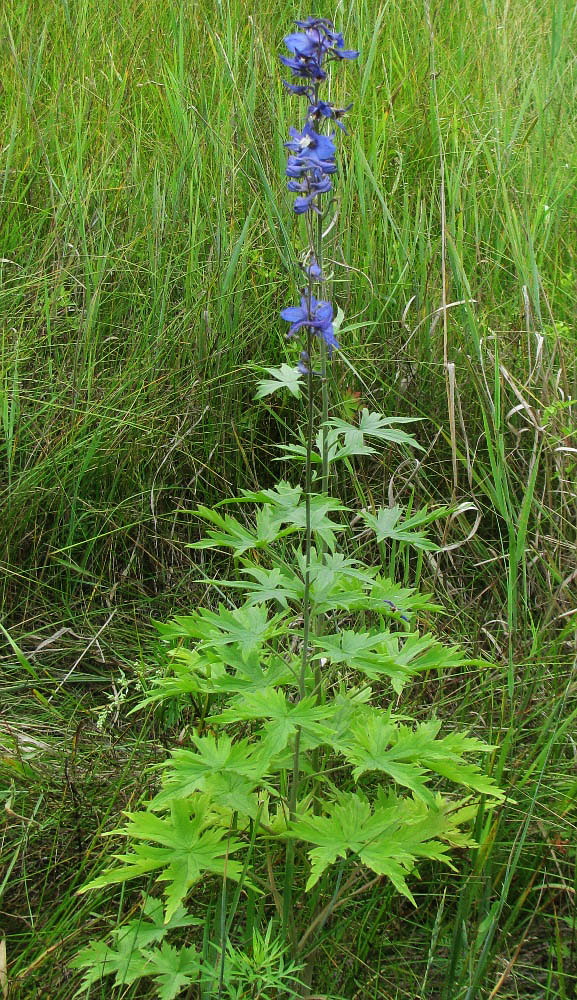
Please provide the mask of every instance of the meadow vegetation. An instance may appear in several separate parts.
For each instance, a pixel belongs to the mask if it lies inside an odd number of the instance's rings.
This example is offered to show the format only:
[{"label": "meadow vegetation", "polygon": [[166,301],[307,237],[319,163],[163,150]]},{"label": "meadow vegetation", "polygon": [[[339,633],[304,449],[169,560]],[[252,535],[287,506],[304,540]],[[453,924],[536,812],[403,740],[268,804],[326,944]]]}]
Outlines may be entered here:
[{"label": "meadow vegetation", "polygon": [[[200,536],[194,508],[271,486],[290,470],[275,446],[293,443],[298,403],[290,396],[255,402],[255,380],[284,357],[286,325],[277,317],[294,292],[298,230],[283,178],[294,107],[282,88],[277,56],[293,18],[310,13],[284,2],[105,0],[4,0],[0,40],[2,129],[0,139],[0,493],[2,870],[0,884],[1,991],[5,997],[70,1000],[83,978],[69,964],[76,952],[138,912],[139,888],[110,885],[80,897],[77,890],[102,872],[122,813],[158,791],[158,763],[186,738],[191,715],[182,703],[137,708],[165,669],[165,650],[152,623],[206,604],[210,577],[230,578],[232,560],[186,547]],[[359,508],[451,506],[453,513],[428,526],[438,552],[396,543],[372,552],[399,584],[431,592],[445,611],[423,622],[441,640],[492,663],[413,677],[394,707],[420,721],[438,716],[446,731],[465,729],[496,748],[484,765],[506,794],[504,804],[476,815],[477,848],[454,856],[455,872],[427,860],[412,888],[416,907],[381,880],[333,916],[317,947],[327,978],[316,989],[353,998],[471,1000],[572,998],[577,984],[575,803],[577,462],[575,399],[577,395],[577,9],[565,1],[479,0],[389,3],[357,0],[327,11],[362,57],[335,79],[331,100],[353,104],[342,149],[338,218],[328,238],[336,303],[345,313],[330,374],[334,417],[353,419],[361,408],[422,419],[413,429],[423,451],[391,446],[338,472],[337,496]],[[105,980],[89,996],[155,997],[140,983],[114,992]]]}]

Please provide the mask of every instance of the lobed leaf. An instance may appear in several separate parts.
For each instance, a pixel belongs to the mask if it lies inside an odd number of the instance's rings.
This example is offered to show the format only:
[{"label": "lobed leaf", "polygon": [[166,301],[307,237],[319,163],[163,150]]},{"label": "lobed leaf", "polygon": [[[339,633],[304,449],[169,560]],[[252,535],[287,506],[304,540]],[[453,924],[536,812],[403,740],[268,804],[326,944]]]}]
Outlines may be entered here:
[{"label": "lobed leaf", "polygon": [[301,385],[301,376],[299,370],[284,363],[280,367],[265,369],[272,378],[258,381],[258,390],[255,395],[255,399],[261,399],[266,397],[281,389],[287,389],[296,398],[300,397]]},{"label": "lobed leaf", "polygon": [[302,839],[316,846],[309,851],[311,873],[307,883],[307,891],[315,885],[325,870],[339,858],[345,858],[352,855],[376,873],[388,877],[398,891],[415,903],[406,881],[407,876],[416,871],[417,861],[421,858],[440,860],[450,865],[446,855],[450,844],[467,845],[470,841],[468,836],[458,827],[471,819],[471,809],[448,803],[438,795],[431,806],[414,798],[400,798],[393,794],[379,796],[373,808],[361,792],[339,793],[324,816],[309,814],[296,820],[290,827],[288,835]]},{"label": "lobed leaf", "polygon": [[165,893],[167,900],[165,918],[167,922],[176,913],[189,889],[207,873],[223,876],[236,880],[241,874],[241,866],[228,856],[240,849],[242,843],[227,835],[227,831],[213,825],[217,818],[215,811],[205,796],[195,796],[187,800],[175,799],[167,803],[170,811],[161,817],[148,812],[127,813],[128,823],[122,830],[116,831],[131,840],[144,843],[135,843],[130,854],[113,855],[122,865],[105,872],[82,888],[81,892],[114,884],[120,884],[144,874],[158,872],[157,880],[168,883]]}]

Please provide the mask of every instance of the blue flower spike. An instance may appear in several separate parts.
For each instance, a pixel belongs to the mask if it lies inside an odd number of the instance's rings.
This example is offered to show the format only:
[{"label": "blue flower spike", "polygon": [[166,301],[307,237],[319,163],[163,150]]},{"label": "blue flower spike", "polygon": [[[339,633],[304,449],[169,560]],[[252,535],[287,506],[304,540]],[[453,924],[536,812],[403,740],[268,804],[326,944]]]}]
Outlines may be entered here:
[{"label": "blue flower spike", "polygon": [[[341,120],[353,105],[342,108],[320,98],[319,91],[322,82],[327,79],[327,64],[331,61],[353,60],[359,55],[357,51],[346,49],[343,37],[328,19],[311,16],[295,22],[297,30],[283,38],[289,55],[280,55],[281,62],[291,69],[294,82],[282,81],[292,95],[307,98],[307,111],[303,129],[289,128],[290,139],[284,144],[289,152],[286,168],[287,189],[296,196],[292,206],[298,216],[323,216],[322,197],[333,189],[333,176],[337,173],[335,133],[320,131],[327,122],[346,132]],[[312,336],[325,344],[329,358],[339,346],[333,327],[334,306],[327,301],[315,298],[312,292],[313,285],[324,280],[322,268],[317,259],[322,259],[321,248],[316,248],[312,239],[307,264],[302,266],[310,285],[302,291],[300,305],[286,307],[280,317],[290,324],[287,337],[304,336],[309,349]],[[304,375],[313,375],[307,350],[301,352],[297,370]]]}]

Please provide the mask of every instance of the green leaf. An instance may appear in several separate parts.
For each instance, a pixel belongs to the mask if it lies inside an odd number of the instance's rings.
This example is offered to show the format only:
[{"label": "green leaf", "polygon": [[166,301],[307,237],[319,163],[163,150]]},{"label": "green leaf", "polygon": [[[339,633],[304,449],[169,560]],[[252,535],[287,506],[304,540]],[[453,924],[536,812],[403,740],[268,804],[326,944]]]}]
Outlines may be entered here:
[{"label": "green leaf", "polygon": [[262,504],[269,504],[277,508],[282,511],[291,511],[301,502],[303,495],[302,487],[298,486],[292,486],[288,481],[280,480],[275,487],[268,489],[256,491],[243,491],[242,494],[243,499]]},{"label": "green leaf", "polygon": [[379,710],[368,709],[363,713],[359,713],[360,719],[340,743],[339,748],[348,762],[354,765],[353,774],[356,782],[364,774],[371,771],[379,771],[389,775],[395,783],[409,789],[429,805],[434,805],[434,796],[426,784],[426,770],[413,761],[408,762],[404,759],[399,759],[396,746],[398,728],[387,714]]},{"label": "green leaf", "polygon": [[[422,446],[418,444],[412,435],[398,429],[398,425],[416,422],[421,418],[398,417],[384,417],[383,415],[364,408],[361,413],[359,422],[357,426],[353,425],[339,418],[332,419],[327,422],[328,426],[344,436],[343,448],[346,446],[347,437],[353,429],[357,431],[364,437],[373,438],[377,441],[406,445],[423,451]],[[353,438],[347,438],[352,442]]]},{"label": "green leaf", "polygon": [[182,907],[178,907],[168,922],[163,923],[163,907],[161,901],[152,897],[147,897],[143,905],[142,915],[112,931],[113,945],[108,945],[104,942],[92,942],[78,953],[70,963],[73,969],[87,969],[82,985],[81,992],[93,983],[99,981],[106,976],[115,974],[115,986],[131,985],[138,977],[151,974],[149,959],[141,950],[163,939],[170,930],[202,924],[201,919],[190,917]]},{"label": "green leaf", "polygon": [[[275,446],[281,451],[280,455],[275,458],[275,461],[297,460],[303,462],[307,462],[307,449],[305,445],[288,444]],[[311,462],[318,465],[322,464],[322,456],[314,450],[311,455]]]},{"label": "green leaf", "polygon": [[232,645],[223,649],[220,654],[223,661],[235,672],[231,674],[225,672],[214,681],[214,690],[223,693],[236,693],[256,691],[272,686],[291,682],[296,677],[296,669],[282,656],[276,654],[269,649],[265,651],[257,650],[246,656],[242,656],[237,648]]},{"label": "green leaf", "polygon": [[279,368],[267,368],[266,370],[272,379],[263,380],[259,380],[257,391],[255,395],[256,399],[264,398],[281,389],[287,389],[294,397],[299,398],[301,389],[301,373],[295,368],[283,363]]},{"label": "green leaf", "polygon": [[415,870],[419,857],[441,860],[449,864],[446,855],[449,848],[442,840],[452,844],[465,845],[471,841],[459,828],[460,823],[471,821],[472,811],[446,802],[438,795],[432,807],[417,799],[400,798],[392,794],[379,796],[373,810],[365,797],[360,793],[340,793],[323,817],[309,814],[292,824],[288,835],[316,845],[309,851],[311,874],[307,883],[307,891],[315,885],[324,871],[340,857],[355,856],[375,873],[387,876],[398,891],[415,903],[405,878]]},{"label": "green leaf", "polygon": [[261,603],[271,600],[277,601],[283,609],[288,609],[288,601],[297,602],[302,600],[304,593],[304,581],[287,567],[276,567],[272,569],[263,568],[253,565],[243,567],[242,573],[252,577],[254,582],[241,581],[229,582],[229,586],[234,585],[250,595],[247,599],[246,604]]},{"label": "green leaf", "polygon": [[191,650],[181,646],[168,651],[167,655],[170,659],[170,673],[154,678],[153,686],[131,712],[135,712],[150,704],[167,701],[173,698],[180,698],[184,696],[193,696],[199,693],[212,693],[220,689],[218,685],[219,678],[226,675],[224,664],[205,652],[201,655],[195,650]]},{"label": "green leaf", "polygon": [[[408,620],[409,615],[419,610],[437,610],[437,606],[432,604],[429,595],[419,593],[412,589],[403,587],[379,575],[377,568],[370,568],[349,559],[339,552],[325,554],[324,561],[319,558],[317,552],[312,550],[310,567],[311,593],[317,613],[339,610],[348,611],[373,611],[384,617]],[[299,570],[304,574],[304,557],[297,555]]]},{"label": "green leaf", "polygon": [[231,610],[220,604],[217,613],[203,607],[190,616],[175,616],[174,621],[181,630],[179,634],[195,639],[199,642],[199,649],[211,648],[217,650],[231,644],[237,644],[243,656],[247,657],[254,651],[260,649],[268,640],[285,631],[284,617],[280,614],[269,618],[266,606],[245,604],[239,608]]},{"label": "green leaf", "polygon": [[266,744],[271,750],[271,754],[279,752],[286,746],[290,738],[300,728],[308,738],[307,745],[318,745],[331,739],[333,732],[331,728],[320,724],[331,716],[332,710],[330,706],[318,705],[316,697],[312,696],[303,698],[295,703],[290,702],[283,691],[271,687],[258,692],[246,694],[241,698],[235,699],[229,707],[218,715],[213,717],[208,721],[226,723],[262,719],[267,719],[270,723],[266,728]]},{"label": "green leaf", "polygon": [[201,970],[201,964],[199,955],[194,946],[177,948],[164,941],[160,949],[143,952],[147,962],[147,975],[153,977],[157,987],[157,994],[158,1000],[174,1000],[184,987],[189,986],[198,976]]},{"label": "green leaf", "polygon": [[251,530],[245,524],[228,514],[222,515],[219,511],[201,506],[196,511],[201,518],[216,526],[207,532],[207,536],[198,542],[190,543],[188,547],[195,549],[205,549],[230,548],[237,557],[249,550],[267,548],[283,534],[280,530],[280,522],[261,510],[257,516],[255,530]]},{"label": "green leaf", "polygon": [[[365,522],[375,533],[378,542],[393,540],[410,544],[416,548],[427,551],[434,551],[439,547],[428,538],[424,532],[414,529],[430,521],[430,516],[427,511],[421,511],[404,520],[399,524],[402,512],[400,507],[395,506],[389,508],[379,509],[376,516],[364,511],[359,514]],[[443,512],[448,512],[448,508],[443,508]]]},{"label": "green leaf", "polygon": [[81,988],[76,995],[80,994],[92,984],[101,980],[105,977],[114,974],[114,984],[118,987],[130,985],[147,972],[147,960],[139,953],[137,940],[133,937],[128,936],[112,947],[101,941],[92,942],[78,953],[70,963],[73,969],[87,969],[83,978]]},{"label": "green leaf", "polygon": [[343,439],[342,444],[338,445],[338,439],[329,456],[329,461],[337,461],[346,457],[365,455],[371,455],[376,453],[376,449],[370,445],[366,443],[364,434],[359,428],[351,425],[347,430],[343,432]]},{"label": "green leaf", "polygon": [[224,732],[217,736],[209,733],[204,736],[195,736],[194,741],[198,751],[179,749],[173,751],[171,758],[165,765],[164,788],[152,801],[151,808],[161,808],[174,799],[185,799],[196,791],[207,792],[214,804],[251,815],[255,813],[256,798],[252,794],[257,785],[262,784],[264,777],[268,772],[273,751],[264,740],[258,743],[245,739],[235,742]]},{"label": "green leaf", "polygon": [[[291,485],[283,481],[274,489],[243,494],[249,499],[263,503],[274,510],[273,520],[280,525],[287,525],[295,530],[305,531],[307,519],[307,505],[302,489]],[[348,509],[339,501],[322,493],[310,495],[310,512],[312,533],[320,537],[331,550],[335,548],[335,532],[343,530],[339,522],[331,521],[327,515]]]},{"label": "green leaf", "polygon": [[339,748],[349,763],[354,765],[353,775],[357,781],[364,773],[377,770],[386,773],[398,784],[406,787],[429,805],[433,805],[433,795],[427,785],[431,772],[449,778],[458,784],[498,799],[504,797],[491,778],[476,765],[464,759],[464,753],[486,753],[493,748],[475,738],[460,733],[450,734],[441,739],[437,739],[441,724],[438,720],[431,720],[413,727],[397,723],[389,714],[372,707],[358,712],[357,717],[339,743]]},{"label": "green leaf", "polygon": [[205,796],[195,796],[187,801],[174,800],[169,803],[170,812],[160,817],[149,812],[127,813],[129,823],[119,832],[131,840],[146,842],[133,844],[132,853],[113,855],[122,865],[105,872],[82,888],[81,892],[127,881],[141,875],[158,872],[158,880],[168,883],[165,893],[167,900],[165,919],[169,920],[175,914],[191,886],[198,882],[206,872],[237,880],[243,868],[228,857],[242,847],[242,843],[228,836],[228,831],[210,825],[218,819]]},{"label": "green leaf", "polygon": [[429,634],[421,636],[417,633],[403,633],[378,630],[360,633],[345,629],[336,633],[313,638],[313,644],[323,652],[314,654],[317,660],[321,655],[328,657],[333,663],[346,663],[349,668],[360,671],[373,680],[385,676],[389,678],[396,692],[400,693],[405,683],[416,674],[429,670],[454,669],[478,661],[471,661],[458,646],[449,647],[440,643]]}]

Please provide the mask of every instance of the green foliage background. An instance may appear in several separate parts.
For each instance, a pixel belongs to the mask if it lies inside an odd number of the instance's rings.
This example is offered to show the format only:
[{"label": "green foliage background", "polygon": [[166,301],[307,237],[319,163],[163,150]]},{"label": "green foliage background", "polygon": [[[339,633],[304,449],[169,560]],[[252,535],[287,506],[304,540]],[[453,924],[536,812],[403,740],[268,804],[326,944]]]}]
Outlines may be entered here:
[{"label": "green foliage background", "polygon": [[[291,437],[293,404],[256,405],[252,364],[274,365],[286,351],[278,311],[294,292],[293,223],[283,178],[284,138],[296,107],[283,93],[276,55],[291,19],[306,12],[286,2],[255,4],[134,0],[4,0],[0,34],[0,414],[0,545],[2,625],[9,633],[2,656],[5,828],[1,890],[10,969],[18,996],[72,996],[75,986],[62,963],[89,930],[94,901],[79,901],[73,892],[99,865],[100,833],[154,781],[145,767],[172,736],[140,716],[127,717],[140,653],[149,668],[157,652],[148,621],[202,600],[202,566],[182,544],[197,535],[187,508],[270,483],[274,443]],[[400,581],[418,576],[449,602],[446,632],[497,658],[496,672],[416,683],[411,701],[461,721],[503,747],[496,768],[514,800],[469,872],[424,884],[417,918],[375,898],[342,931],[338,968],[348,967],[359,996],[416,996],[434,980],[436,949],[449,949],[460,997],[487,996],[513,960],[498,996],[570,996],[575,974],[571,906],[574,877],[574,764],[572,747],[576,525],[575,470],[575,395],[577,31],[573,4],[522,0],[382,3],[353,1],[346,9],[327,10],[363,57],[340,78],[334,100],[355,101],[344,152],[340,217],[332,236],[336,299],[346,316],[341,335],[347,360],[336,361],[334,392],[345,410],[361,401],[386,412],[421,416],[422,464],[368,461],[339,491],[367,505],[397,500],[474,503],[476,510],[450,522],[440,542],[458,544],[481,515],[470,541],[438,557],[395,560]],[[112,707],[103,733],[94,722],[109,694]],[[114,920],[119,902],[103,896],[102,909]]]}]

